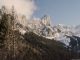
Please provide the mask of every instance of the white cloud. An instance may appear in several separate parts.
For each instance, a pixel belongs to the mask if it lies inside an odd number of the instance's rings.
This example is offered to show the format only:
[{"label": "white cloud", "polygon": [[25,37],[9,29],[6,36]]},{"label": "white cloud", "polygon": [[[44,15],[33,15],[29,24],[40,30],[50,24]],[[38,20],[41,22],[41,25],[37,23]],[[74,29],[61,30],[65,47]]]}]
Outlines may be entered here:
[{"label": "white cloud", "polygon": [[0,0],[0,8],[4,5],[9,9],[11,9],[12,5],[13,7],[14,5],[16,10],[19,14],[26,15],[26,17],[28,20],[33,13],[35,9],[36,11],[36,8],[34,0]]}]

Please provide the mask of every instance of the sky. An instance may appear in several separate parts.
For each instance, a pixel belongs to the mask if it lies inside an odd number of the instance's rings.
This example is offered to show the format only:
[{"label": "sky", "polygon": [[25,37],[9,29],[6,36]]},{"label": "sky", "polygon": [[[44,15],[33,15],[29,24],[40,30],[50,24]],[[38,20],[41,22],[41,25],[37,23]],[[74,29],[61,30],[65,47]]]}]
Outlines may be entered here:
[{"label": "sky", "polygon": [[44,16],[45,15],[46,15],[50,16],[52,24],[54,25],[63,24],[71,26],[74,25],[79,25],[80,23],[80,0],[0,0],[0,8],[4,5],[8,7],[6,8],[11,8],[12,6],[13,5],[14,5],[17,12],[23,15],[26,15],[26,18],[29,19],[32,17],[40,18]]},{"label": "sky", "polygon": [[36,3],[37,8],[33,15],[34,16],[38,18],[40,18],[44,16],[45,15],[47,15],[51,17],[51,21],[53,25],[63,24],[71,26],[73,25],[77,25],[80,24],[80,0],[35,0],[35,5]]},{"label": "sky", "polygon": [[22,14],[20,15],[25,15],[27,19],[30,19],[32,14],[33,14],[36,9],[35,1],[33,0],[0,0],[0,9],[2,6],[6,6],[6,8],[10,10],[12,7],[13,5],[16,11],[19,15]]}]

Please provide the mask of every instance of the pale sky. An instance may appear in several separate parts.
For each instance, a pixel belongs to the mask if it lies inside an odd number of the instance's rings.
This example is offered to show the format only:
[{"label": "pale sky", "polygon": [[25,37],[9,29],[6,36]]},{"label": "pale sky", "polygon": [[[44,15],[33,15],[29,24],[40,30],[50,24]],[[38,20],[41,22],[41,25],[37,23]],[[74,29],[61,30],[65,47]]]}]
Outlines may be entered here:
[{"label": "pale sky", "polygon": [[45,15],[49,15],[51,18],[52,24],[56,24],[54,25],[59,24],[72,25],[76,25],[80,24],[80,0],[35,0],[37,7],[37,9],[33,15],[33,16],[37,17],[41,17],[40,18],[44,16]]},{"label": "pale sky", "polygon": [[27,19],[31,18],[31,16],[34,17],[40,18],[44,16],[45,15],[47,15],[51,17],[52,24],[54,25],[55,23],[55,25],[59,24],[72,25],[79,25],[80,23],[80,0],[13,0],[15,1],[11,0],[0,0],[0,8],[3,4],[4,5],[8,7],[9,7],[13,5],[15,6],[15,8],[17,11],[18,12],[22,14],[26,15]]}]

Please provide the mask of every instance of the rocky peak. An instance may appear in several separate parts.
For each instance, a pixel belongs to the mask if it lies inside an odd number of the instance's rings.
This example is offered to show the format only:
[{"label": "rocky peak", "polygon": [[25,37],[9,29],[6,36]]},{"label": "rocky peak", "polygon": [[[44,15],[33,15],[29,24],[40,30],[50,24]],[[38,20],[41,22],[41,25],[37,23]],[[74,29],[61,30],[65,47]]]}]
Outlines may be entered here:
[{"label": "rocky peak", "polygon": [[47,26],[50,26],[51,24],[51,20],[49,16],[45,15],[41,18],[43,24]]}]

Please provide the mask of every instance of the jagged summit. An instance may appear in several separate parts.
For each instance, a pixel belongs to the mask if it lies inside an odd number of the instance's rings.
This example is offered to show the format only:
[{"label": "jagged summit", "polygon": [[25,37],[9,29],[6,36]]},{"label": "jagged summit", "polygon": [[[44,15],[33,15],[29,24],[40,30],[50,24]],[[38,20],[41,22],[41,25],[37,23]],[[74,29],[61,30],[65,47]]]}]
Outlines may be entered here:
[{"label": "jagged summit", "polygon": [[42,22],[43,23],[48,26],[52,25],[51,24],[51,20],[49,16],[45,15],[41,18]]},{"label": "jagged summit", "polygon": [[[32,20],[27,20],[25,16],[26,15],[22,15],[18,14],[17,13],[14,6],[12,6],[11,10],[7,9],[6,6],[2,6],[2,8],[0,10],[0,15],[1,17],[4,13],[8,14],[9,19],[10,23],[14,24],[12,23],[14,23],[15,27],[14,25],[15,29],[14,27],[15,31],[17,29],[18,30],[22,29],[26,31],[31,31],[35,32],[37,34],[41,35],[41,33],[42,35],[41,30],[43,30],[44,27],[51,26],[51,21],[50,17],[46,15],[44,16],[39,20],[34,19]],[[26,27],[29,29],[29,30],[26,29]],[[21,27],[21,25],[22,25],[22,26]]]}]

